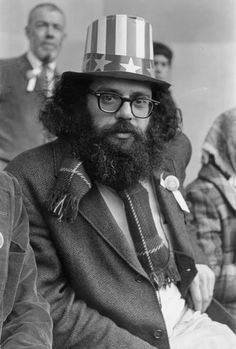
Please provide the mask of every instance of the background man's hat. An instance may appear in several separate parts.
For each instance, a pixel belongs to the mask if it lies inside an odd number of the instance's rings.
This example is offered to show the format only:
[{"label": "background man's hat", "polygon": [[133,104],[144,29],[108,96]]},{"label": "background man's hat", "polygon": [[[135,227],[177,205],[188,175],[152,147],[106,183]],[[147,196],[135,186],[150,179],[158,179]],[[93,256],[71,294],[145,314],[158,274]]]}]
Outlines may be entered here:
[{"label": "background man's hat", "polygon": [[166,82],[156,79],[154,73],[153,50],[152,29],[151,25],[142,18],[131,16],[118,14],[104,17],[93,22],[88,28],[82,70],[82,72],[64,72],[62,78],[64,81],[68,79],[92,79],[95,77],[111,77],[128,79],[149,82],[158,87],[167,88],[171,86]]}]

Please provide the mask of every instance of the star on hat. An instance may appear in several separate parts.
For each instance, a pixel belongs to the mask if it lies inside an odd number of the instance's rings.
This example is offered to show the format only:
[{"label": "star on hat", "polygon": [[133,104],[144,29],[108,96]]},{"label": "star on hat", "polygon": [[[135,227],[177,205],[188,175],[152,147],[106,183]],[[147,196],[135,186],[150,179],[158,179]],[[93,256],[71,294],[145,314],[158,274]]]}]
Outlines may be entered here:
[{"label": "star on hat", "polygon": [[104,67],[108,64],[112,62],[113,61],[107,60],[105,59],[105,55],[104,55],[99,59],[93,59],[95,60],[97,65],[96,66],[94,70],[94,71],[101,70],[99,71],[104,71]]},{"label": "star on hat", "polygon": [[129,60],[129,63],[128,64],[122,63],[120,63],[121,66],[125,68],[127,72],[137,73],[136,72],[136,71],[141,69],[141,67],[140,66],[136,66],[133,61],[132,56]]}]

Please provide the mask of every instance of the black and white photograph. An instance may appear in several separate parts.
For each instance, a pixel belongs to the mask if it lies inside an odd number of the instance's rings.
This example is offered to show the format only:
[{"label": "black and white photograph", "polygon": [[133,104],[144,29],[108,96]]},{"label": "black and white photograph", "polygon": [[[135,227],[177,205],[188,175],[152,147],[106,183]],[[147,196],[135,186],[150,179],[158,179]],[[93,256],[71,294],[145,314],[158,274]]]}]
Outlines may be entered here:
[{"label": "black and white photograph", "polygon": [[236,349],[236,53],[236,0],[0,0],[0,305],[0,349]]}]

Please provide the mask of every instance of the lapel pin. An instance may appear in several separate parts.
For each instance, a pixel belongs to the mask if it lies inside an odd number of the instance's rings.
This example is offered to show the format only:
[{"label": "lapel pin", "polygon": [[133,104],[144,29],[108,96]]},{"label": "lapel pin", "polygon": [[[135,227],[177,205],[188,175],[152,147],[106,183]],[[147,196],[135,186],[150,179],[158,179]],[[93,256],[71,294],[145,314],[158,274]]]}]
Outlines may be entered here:
[{"label": "lapel pin", "polygon": [[165,185],[165,188],[168,189],[168,190],[173,192],[179,189],[179,185],[180,186],[178,178],[172,175],[170,175],[166,177],[164,181]]},{"label": "lapel pin", "polygon": [[34,68],[36,69],[28,70],[26,73],[26,77],[28,81],[28,83],[26,89],[27,92],[31,92],[34,91],[36,83],[37,77],[40,74],[41,70],[40,68]]},{"label": "lapel pin", "polygon": [[163,178],[163,174],[161,174],[161,178],[160,183],[164,188],[172,192],[176,200],[183,211],[190,212],[186,202],[183,196],[179,190],[180,184],[178,179],[176,176],[172,175],[167,176],[164,180]]},{"label": "lapel pin", "polygon": [[4,238],[2,233],[0,231],[0,248],[2,248],[4,243]]}]

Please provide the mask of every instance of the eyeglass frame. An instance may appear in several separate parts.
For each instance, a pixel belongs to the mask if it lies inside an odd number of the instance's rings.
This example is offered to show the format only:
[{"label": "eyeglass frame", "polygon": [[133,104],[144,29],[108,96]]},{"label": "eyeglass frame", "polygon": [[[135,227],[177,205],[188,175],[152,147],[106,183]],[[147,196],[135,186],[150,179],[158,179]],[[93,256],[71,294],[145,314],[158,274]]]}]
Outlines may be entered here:
[{"label": "eyeglass frame", "polygon": [[[99,109],[103,112],[110,114],[118,112],[125,102],[129,102],[132,115],[136,118],[139,119],[145,119],[150,117],[152,112],[153,112],[154,108],[158,106],[161,102],[145,97],[137,97],[133,99],[132,99],[125,97],[120,96],[119,94],[114,92],[104,91],[98,92],[91,89],[89,89],[88,92],[89,93],[94,96],[97,97],[97,101]],[[117,96],[120,98],[121,102],[120,106],[114,111],[110,111],[104,110],[101,108],[100,97],[104,94],[109,94]],[[152,103],[152,107],[150,112],[149,112],[147,116],[143,117],[136,116],[133,112],[132,103],[138,99],[143,99],[147,100]]]}]

